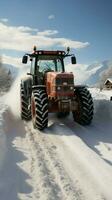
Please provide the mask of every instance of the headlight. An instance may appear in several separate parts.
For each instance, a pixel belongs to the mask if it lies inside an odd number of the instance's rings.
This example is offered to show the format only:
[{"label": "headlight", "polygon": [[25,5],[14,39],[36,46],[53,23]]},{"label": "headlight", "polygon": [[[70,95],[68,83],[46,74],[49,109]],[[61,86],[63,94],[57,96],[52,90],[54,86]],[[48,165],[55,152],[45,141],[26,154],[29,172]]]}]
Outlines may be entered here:
[{"label": "headlight", "polygon": [[72,86],[71,85],[70,90],[73,90],[75,88]]},{"label": "headlight", "polygon": [[67,82],[63,82],[63,85],[66,86],[69,84]]},{"label": "headlight", "polygon": [[58,85],[57,90],[61,90],[61,87],[59,86]]}]

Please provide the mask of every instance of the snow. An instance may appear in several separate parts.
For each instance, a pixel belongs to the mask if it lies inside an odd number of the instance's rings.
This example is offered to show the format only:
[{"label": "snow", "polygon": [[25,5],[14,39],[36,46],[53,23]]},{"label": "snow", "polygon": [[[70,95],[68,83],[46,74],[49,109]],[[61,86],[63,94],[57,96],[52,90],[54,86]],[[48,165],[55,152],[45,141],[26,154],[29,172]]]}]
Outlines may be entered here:
[{"label": "snow", "polygon": [[5,111],[5,107],[3,103],[3,99],[1,97],[0,100],[0,172],[1,170],[2,169],[5,156],[7,150],[6,143],[6,137],[4,133],[3,126],[3,116],[2,116]]},{"label": "snow", "polygon": [[27,73],[29,69],[30,68],[26,69],[28,68],[22,68],[21,71],[20,69],[16,79],[15,80],[11,88],[10,87],[10,91],[6,94],[4,99],[5,103],[11,110],[11,111],[15,117],[16,118],[20,119],[20,85],[22,77],[24,77]]},{"label": "snow", "polygon": [[19,88],[16,87],[19,80],[19,78],[14,84],[10,91],[7,95],[0,97],[0,199],[3,200],[38,200],[36,199],[45,200],[112,200],[111,184],[112,186],[112,103],[110,100],[110,96],[112,96],[112,91],[101,90],[94,88],[89,88],[94,100],[94,116],[93,123],[89,126],[84,127],[74,122],[71,115],[64,119],[57,119],[54,114],[49,114],[49,126],[43,132],[33,129],[31,122],[24,122],[19,119]]}]

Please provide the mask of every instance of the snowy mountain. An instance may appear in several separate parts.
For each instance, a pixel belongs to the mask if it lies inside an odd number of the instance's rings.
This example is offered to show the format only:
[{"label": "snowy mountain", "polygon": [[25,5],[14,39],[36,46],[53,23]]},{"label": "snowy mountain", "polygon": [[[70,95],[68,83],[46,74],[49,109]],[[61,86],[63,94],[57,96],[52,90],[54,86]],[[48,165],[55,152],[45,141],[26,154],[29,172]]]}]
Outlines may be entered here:
[{"label": "snowy mountain", "polygon": [[[103,72],[107,72],[108,71],[111,66],[112,68],[112,60],[106,60],[108,61],[104,61],[100,63],[96,63],[88,66],[86,70],[91,74],[88,79],[85,79],[87,80],[83,83],[90,85],[94,85],[98,83],[99,83],[102,78]],[[92,70],[95,69],[94,73],[92,73]]]},{"label": "snowy mountain", "polygon": [[[74,74],[74,76],[75,84],[84,84],[90,86],[94,86],[99,85],[99,83],[102,79],[104,75],[105,77],[105,78],[112,77],[112,60],[107,60],[105,61],[94,63],[90,65],[77,63],[76,65],[69,64],[65,65],[65,68],[67,72],[73,72]],[[105,72],[106,73],[105,76],[103,73]],[[104,79],[103,81],[105,81]]]}]

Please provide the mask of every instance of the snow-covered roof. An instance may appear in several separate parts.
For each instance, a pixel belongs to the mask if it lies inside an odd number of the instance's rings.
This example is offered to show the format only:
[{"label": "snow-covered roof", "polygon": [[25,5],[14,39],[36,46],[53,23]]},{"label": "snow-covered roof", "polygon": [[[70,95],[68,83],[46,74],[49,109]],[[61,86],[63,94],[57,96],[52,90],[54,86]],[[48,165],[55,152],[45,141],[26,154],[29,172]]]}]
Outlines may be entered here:
[{"label": "snow-covered roof", "polygon": [[104,84],[108,83],[106,82],[108,81],[112,83],[112,77],[111,77],[107,79]]}]

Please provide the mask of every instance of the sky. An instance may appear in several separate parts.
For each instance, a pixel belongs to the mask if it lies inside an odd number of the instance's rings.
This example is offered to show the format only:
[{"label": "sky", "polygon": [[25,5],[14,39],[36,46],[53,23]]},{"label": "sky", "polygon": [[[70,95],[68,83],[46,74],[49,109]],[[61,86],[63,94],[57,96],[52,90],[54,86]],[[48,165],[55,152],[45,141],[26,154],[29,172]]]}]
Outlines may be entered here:
[{"label": "sky", "polygon": [[72,52],[76,55],[78,63],[84,65],[93,64],[91,63],[100,62],[108,59],[112,59],[112,0],[9,0],[1,0],[0,3],[0,54],[3,56],[4,62],[11,64],[19,65],[22,56],[26,52],[31,52],[34,45],[41,49],[59,49],[66,50],[66,47],[69,46]]}]

